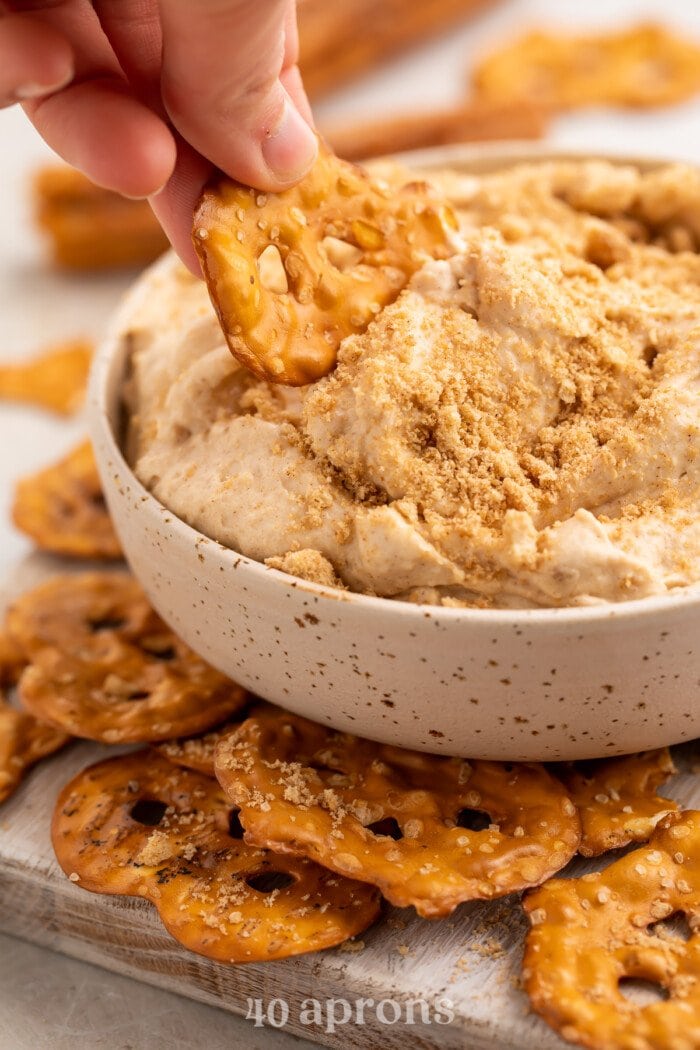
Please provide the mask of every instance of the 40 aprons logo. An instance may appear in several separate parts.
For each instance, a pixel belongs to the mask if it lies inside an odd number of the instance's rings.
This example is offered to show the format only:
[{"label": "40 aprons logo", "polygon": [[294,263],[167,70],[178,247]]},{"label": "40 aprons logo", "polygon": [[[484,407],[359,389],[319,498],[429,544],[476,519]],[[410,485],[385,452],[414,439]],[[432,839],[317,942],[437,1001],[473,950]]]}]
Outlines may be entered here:
[{"label": "40 aprons logo", "polygon": [[454,1020],[454,1007],[451,1000],[444,998],[431,1002],[421,999],[404,1000],[363,998],[352,1000],[337,998],[322,1000],[307,998],[300,1003],[297,1016],[293,1016],[289,1002],[281,997],[266,1001],[248,997],[246,1018],[254,1022],[255,1027],[269,1026],[282,1029],[292,1020],[304,1026],[317,1028],[329,1034],[346,1025],[448,1025]]}]

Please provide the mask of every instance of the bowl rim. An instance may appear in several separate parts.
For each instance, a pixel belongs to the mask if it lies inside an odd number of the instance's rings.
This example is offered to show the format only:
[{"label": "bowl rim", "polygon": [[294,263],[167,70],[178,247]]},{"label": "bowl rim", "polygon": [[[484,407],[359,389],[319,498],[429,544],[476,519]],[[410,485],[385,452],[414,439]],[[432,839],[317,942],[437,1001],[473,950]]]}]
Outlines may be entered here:
[{"label": "bowl rim", "polygon": [[[488,609],[447,607],[376,596],[331,587],[302,579],[268,566],[228,547],[190,525],[157,499],[140,481],[126,459],[115,431],[111,384],[118,383],[124,372],[124,361],[115,376],[114,363],[123,350],[123,336],[141,299],[147,295],[153,278],[166,273],[179,263],[175,254],[169,250],[144,271],[126,293],[115,311],[95,352],[89,382],[90,421],[95,445],[104,440],[113,465],[126,473],[139,493],[139,507],[157,512],[161,517],[168,516],[167,524],[186,541],[210,548],[209,552],[233,569],[244,568],[287,589],[311,594],[315,599],[350,604],[381,614],[422,620],[426,618],[484,626],[523,625],[547,627],[637,618],[669,613],[700,605],[700,581],[664,594],[615,603],[602,602],[580,606]],[[388,159],[426,170],[450,166],[468,166],[475,172],[492,170],[518,163],[575,160],[602,160],[648,168],[681,162],[660,156],[637,157],[611,150],[558,149],[529,143],[511,142],[478,146],[459,144],[397,154]]]}]

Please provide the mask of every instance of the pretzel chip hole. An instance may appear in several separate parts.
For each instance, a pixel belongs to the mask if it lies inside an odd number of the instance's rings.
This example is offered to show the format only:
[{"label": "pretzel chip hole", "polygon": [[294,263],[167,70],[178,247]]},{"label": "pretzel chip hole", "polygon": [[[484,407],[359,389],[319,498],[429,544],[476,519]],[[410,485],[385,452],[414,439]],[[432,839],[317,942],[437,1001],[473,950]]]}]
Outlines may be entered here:
[{"label": "pretzel chip hole", "polygon": [[242,840],[244,836],[244,829],[239,817],[240,810],[236,808],[230,811],[228,819],[228,833],[231,838],[238,840]]},{"label": "pretzel chip hole", "polygon": [[175,647],[171,645],[160,647],[142,643],[140,647],[146,654],[164,662],[172,661],[177,655]]},{"label": "pretzel chip hole", "polygon": [[337,237],[328,235],[322,239],[321,246],[330,264],[343,273],[352,269],[362,261],[364,254],[361,248]]},{"label": "pretzel chip hole", "polygon": [[463,808],[458,813],[456,819],[456,826],[462,828],[476,832],[487,830],[492,826],[493,822],[489,814],[482,810],[467,808]]},{"label": "pretzel chip hole", "polygon": [[126,622],[123,618],[113,617],[106,617],[97,619],[89,619],[88,624],[90,629],[94,634],[104,630],[118,630],[122,628]]},{"label": "pretzel chip hole", "polygon": [[694,932],[686,914],[682,912],[675,912],[667,918],[653,924],[648,927],[648,932],[653,935],[659,936],[668,941],[678,941],[686,943],[690,940]]},{"label": "pretzel chip hole", "polygon": [[289,286],[287,274],[279,249],[276,245],[269,244],[262,252],[258,258],[258,270],[260,281],[263,287],[274,294],[286,294],[289,290]]},{"label": "pretzel chip hole", "polygon": [[153,799],[139,799],[130,809],[130,817],[138,823],[148,827],[157,827],[162,821],[167,809],[167,805],[159,800]]},{"label": "pretzel chip hole", "polygon": [[620,993],[629,1002],[641,1008],[660,1002],[667,1001],[670,997],[668,990],[658,982],[630,976],[621,977],[618,984]]},{"label": "pretzel chip hole", "polygon": [[366,826],[366,830],[371,831],[375,836],[389,837],[396,841],[401,840],[404,836],[396,818],[392,817],[387,817]]},{"label": "pretzel chip hole", "polygon": [[286,872],[274,871],[266,871],[257,873],[247,877],[245,881],[249,887],[259,893],[268,894],[288,888],[296,881],[292,875]]}]

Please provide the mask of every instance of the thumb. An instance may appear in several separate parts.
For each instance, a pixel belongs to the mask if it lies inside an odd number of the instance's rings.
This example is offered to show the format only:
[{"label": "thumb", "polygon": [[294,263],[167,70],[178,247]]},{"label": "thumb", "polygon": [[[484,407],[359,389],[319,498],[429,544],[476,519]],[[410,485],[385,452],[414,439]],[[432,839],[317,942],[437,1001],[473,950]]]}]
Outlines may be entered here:
[{"label": "thumb", "polygon": [[311,166],[317,154],[317,138],[283,84],[293,83],[298,51],[293,0],[196,0],[160,0],[163,35],[162,95],[170,117],[179,132],[201,154],[232,177],[264,190],[277,191],[299,180]]}]

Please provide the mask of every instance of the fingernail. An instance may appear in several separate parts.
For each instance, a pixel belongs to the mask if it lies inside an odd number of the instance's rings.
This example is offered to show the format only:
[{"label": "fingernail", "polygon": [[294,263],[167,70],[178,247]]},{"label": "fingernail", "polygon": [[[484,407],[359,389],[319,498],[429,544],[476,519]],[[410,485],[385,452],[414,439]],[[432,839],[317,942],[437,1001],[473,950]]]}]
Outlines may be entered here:
[{"label": "fingernail", "polygon": [[297,181],[310,169],[316,158],[318,150],[317,137],[295,107],[286,98],[281,119],[276,127],[262,143],[262,153],[265,161],[272,174],[283,183]]},{"label": "fingernail", "polygon": [[21,85],[15,89],[14,95],[18,102],[41,97],[54,93],[68,84],[72,78],[72,73],[69,73],[54,84],[42,84],[31,82]]}]

